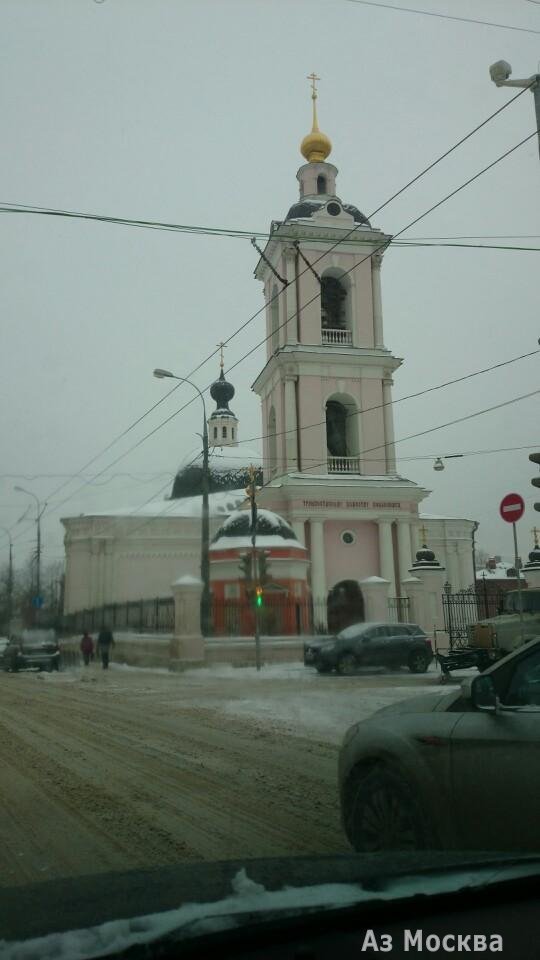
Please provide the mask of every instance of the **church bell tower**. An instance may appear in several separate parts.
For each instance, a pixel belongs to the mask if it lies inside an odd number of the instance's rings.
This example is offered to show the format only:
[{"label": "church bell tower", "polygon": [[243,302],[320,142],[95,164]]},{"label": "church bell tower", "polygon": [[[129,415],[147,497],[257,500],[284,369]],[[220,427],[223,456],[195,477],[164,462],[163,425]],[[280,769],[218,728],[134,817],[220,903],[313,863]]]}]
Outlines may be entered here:
[{"label": "church bell tower", "polygon": [[[333,144],[318,126],[316,76],[311,74],[312,128],[299,147],[306,162],[298,169],[299,197],[281,221],[272,221],[270,235],[254,272],[263,285],[266,308],[266,363],[252,386],[261,401],[264,442],[264,498],[292,522],[298,537],[308,546],[315,536],[319,547],[333,564],[327,536],[334,536],[333,522],[337,517],[359,525],[355,542],[363,540],[370,574],[388,578],[391,595],[397,596],[396,568],[402,578],[411,561],[410,531],[398,533],[396,510],[409,519],[426,492],[397,475],[391,395],[394,373],[401,363],[384,344],[380,270],[384,253],[392,238],[373,225],[357,207],[341,199],[337,192],[337,168],[328,160]],[[323,573],[312,548],[312,571],[320,594],[326,591],[339,572]],[[315,529],[314,509],[322,524]]]}]

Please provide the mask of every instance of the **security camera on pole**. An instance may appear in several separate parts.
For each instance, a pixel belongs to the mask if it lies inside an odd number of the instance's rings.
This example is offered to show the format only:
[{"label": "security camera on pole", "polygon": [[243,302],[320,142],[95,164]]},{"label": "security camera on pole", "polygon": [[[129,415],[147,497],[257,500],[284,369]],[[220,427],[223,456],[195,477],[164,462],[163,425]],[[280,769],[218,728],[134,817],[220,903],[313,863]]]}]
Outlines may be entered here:
[{"label": "security camera on pole", "polygon": [[539,141],[539,151],[540,149],[540,74],[534,74],[528,78],[522,79],[509,79],[512,72],[512,66],[506,61],[500,60],[490,66],[489,70],[492,81],[498,86],[529,88],[533,92],[535,103],[536,125]]},{"label": "security camera on pole", "polygon": [[524,514],[525,506],[523,498],[518,493],[510,493],[505,496],[500,504],[500,514],[503,520],[512,524],[513,530],[514,554],[514,561],[517,579],[518,588],[520,627],[522,643],[525,642],[524,634],[523,611],[523,605],[521,583],[520,562],[518,554],[516,523]]}]

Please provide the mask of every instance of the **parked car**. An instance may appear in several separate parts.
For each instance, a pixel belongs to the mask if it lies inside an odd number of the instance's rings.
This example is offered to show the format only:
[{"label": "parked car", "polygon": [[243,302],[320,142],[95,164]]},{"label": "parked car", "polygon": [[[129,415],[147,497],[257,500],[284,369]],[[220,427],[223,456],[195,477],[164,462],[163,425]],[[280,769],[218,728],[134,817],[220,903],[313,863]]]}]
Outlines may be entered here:
[{"label": "parked car", "polygon": [[314,635],[309,637],[304,637],[304,664],[309,666],[313,665],[316,655],[316,654],[323,644],[330,642],[334,638],[330,635]]},{"label": "parked car", "polygon": [[60,669],[60,650],[54,630],[29,629],[22,631],[20,636],[12,637],[5,651],[3,659],[3,667],[5,672],[17,672],[21,670],[34,669],[51,671]]},{"label": "parked car", "polygon": [[408,666],[412,673],[424,673],[434,658],[430,640],[422,629],[417,624],[408,624],[381,622],[365,622],[348,626],[336,636],[320,643],[313,643],[304,658],[306,664],[315,666],[319,673],[327,673],[334,670],[342,674],[352,674],[359,666],[384,666],[391,667]]},{"label": "parked car", "polygon": [[3,666],[4,658],[5,651],[9,644],[9,638],[0,636],[0,665]]},{"label": "parked car", "polygon": [[540,819],[537,812],[540,793],[540,637],[463,683],[462,688],[445,695],[435,693],[389,705],[347,731],[339,755],[339,788],[343,828],[351,844],[359,852],[407,849],[475,849],[503,851],[540,851]]}]

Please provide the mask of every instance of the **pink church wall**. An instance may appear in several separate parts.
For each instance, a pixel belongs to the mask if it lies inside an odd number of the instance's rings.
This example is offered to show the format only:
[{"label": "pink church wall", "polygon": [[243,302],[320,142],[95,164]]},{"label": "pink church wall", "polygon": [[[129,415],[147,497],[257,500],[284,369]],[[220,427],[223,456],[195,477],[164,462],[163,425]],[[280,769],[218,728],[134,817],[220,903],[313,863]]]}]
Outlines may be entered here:
[{"label": "pink church wall", "polygon": [[[378,529],[375,522],[344,520],[327,520],[324,525],[325,559],[327,584],[329,589],[342,580],[359,580],[374,575],[378,577],[380,568],[378,538]],[[342,532],[348,530],[356,534],[356,542],[350,545],[342,544],[341,537]]]},{"label": "pink church wall", "polygon": [[324,420],[325,414],[322,392],[323,385],[319,377],[304,377],[300,378],[298,389],[298,418],[300,430],[300,441],[301,469],[305,472],[326,473],[326,429],[324,424],[310,429],[304,429],[310,425]]},{"label": "pink church wall", "polygon": [[354,291],[356,303],[357,331],[357,337],[355,345],[370,348],[374,347],[373,312],[371,269],[371,259],[364,260],[368,252],[367,248],[363,254],[355,256],[347,266],[348,269],[353,263],[358,264],[351,274],[351,280],[354,284]]},{"label": "pink church wall", "polygon": [[367,451],[364,471],[365,475],[382,475],[386,473],[384,441],[384,412],[381,406],[383,399],[382,381],[378,379],[370,379],[364,378],[361,385],[361,407],[365,410],[372,407],[379,407],[362,414],[363,450]]}]

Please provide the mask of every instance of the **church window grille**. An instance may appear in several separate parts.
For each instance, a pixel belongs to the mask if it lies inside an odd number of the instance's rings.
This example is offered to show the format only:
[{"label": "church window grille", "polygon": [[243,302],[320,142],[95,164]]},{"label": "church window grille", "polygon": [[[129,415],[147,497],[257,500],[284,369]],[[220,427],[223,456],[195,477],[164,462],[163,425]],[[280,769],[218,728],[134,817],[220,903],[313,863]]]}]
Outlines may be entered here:
[{"label": "church window grille", "polygon": [[222,438],[225,439],[227,438],[227,428],[228,427],[224,426],[222,428]]},{"label": "church window grille", "polygon": [[322,329],[344,330],[347,328],[346,317],[345,304],[347,296],[347,291],[337,277],[329,276],[323,276],[321,280],[321,323]]},{"label": "church window grille", "polygon": [[348,447],[347,438],[347,409],[338,401],[329,400],[326,405],[326,425],[327,445],[328,453],[333,457],[347,457],[351,455]]}]

